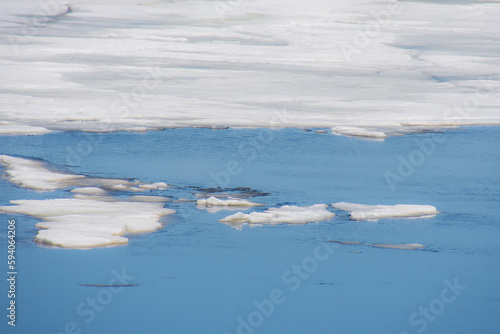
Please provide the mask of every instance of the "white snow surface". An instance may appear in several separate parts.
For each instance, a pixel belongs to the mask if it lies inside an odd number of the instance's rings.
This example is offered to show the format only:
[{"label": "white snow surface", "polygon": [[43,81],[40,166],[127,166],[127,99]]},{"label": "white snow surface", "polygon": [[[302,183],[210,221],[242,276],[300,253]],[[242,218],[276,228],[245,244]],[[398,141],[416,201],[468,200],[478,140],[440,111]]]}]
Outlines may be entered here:
[{"label": "white snow surface", "polygon": [[[200,126],[265,127],[335,127],[349,126],[380,133],[378,127],[449,126],[472,124],[500,124],[500,19],[500,4],[496,1],[463,0],[459,1],[291,0],[175,1],[99,0],[67,1],[24,0],[20,1],[2,1],[0,5],[0,101],[0,134],[35,134],[59,129],[105,132],[121,130],[144,131],[173,127]],[[336,133],[353,132],[339,127]]]},{"label": "white snow surface", "polygon": [[359,221],[364,220],[376,220],[384,218],[426,218],[431,217],[438,213],[437,209],[433,206],[427,205],[408,205],[404,204],[390,205],[369,205],[341,202],[340,202],[331,205],[335,208],[344,211],[350,211],[350,219]]},{"label": "white snow surface", "polygon": [[287,205],[277,208],[272,208],[268,209],[263,212],[252,212],[248,214],[239,212],[219,220],[221,222],[232,226],[241,230],[241,226],[246,223],[251,224],[268,224],[272,225],[281,224],[304,224],[328,220],[334,217],[334,213],[329,211],[326,204],[316,204],[314,205],[305,207],[291,206]]}]

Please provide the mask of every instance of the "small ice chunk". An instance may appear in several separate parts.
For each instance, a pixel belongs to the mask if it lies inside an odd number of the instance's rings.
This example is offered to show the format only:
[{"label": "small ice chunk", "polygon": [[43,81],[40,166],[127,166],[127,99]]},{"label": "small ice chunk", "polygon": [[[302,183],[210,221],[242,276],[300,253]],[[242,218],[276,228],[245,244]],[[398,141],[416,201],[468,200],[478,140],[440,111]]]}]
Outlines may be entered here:
[{"label": "small ice chunk", "polygon": [[367,205],[342,202],[331,204],[334,208],[345,211],[350,211],[350,218],[353,220],[377,220],[383,218],[397,218],[401,217],[406,218],[427,218],[432,217],[439,212],[437,210],[434,206],[426,205],[408,205],[404,204],[392,205]]},{"label": "small ice chunk", "polygon": [[257,203],[242,199],[236,198],[230,198],[226,200],[223,200],[212,196],[207,199],[198,199],[197,201],[197,205],[203,208],[210,206],[230,206],[247,207],[260,206],[264,206],[264,204]]},{"label": "small ice chunk", "polygon": [[137,187],[130,187],[126,189],[127,191],[136,192],[144,192],[146,189],[141,188]]},{"label": "small ice chunk", "polygon": [[157,182],[152,184],[157,187],[157,189],[163,190],[168,188],[168,184],[167,184],[164,182]]},{"label": "small ice chunk", "polygon": [[379,138],[384,138],[389,137],[383,132],[370,129],[362,127],[346,126],[335,126],[333,127],[332,128],[332,133],[338,135],[342,135],[362,137]]},{"label": "small ice chunk", "polygon": [[76,188],[71,190],[71,192],[79,194],[98,195],[105,194],[106,192],[106,191],[100,188],[96,187],[83,187],[81,188]]},{"label": "small ice chunk", "polygon": [[114,185],[111,185],[110,188],[114,190],[128,190],[128,187],[126,185],[122,184],[118,184]]},{"label": "small ice chunk", "polygon": [[140,183],[139,188],[151,190],[155,190],[159,188],[154,184],[141,184]]},{"label": "small ice chunk", "polygon": [[331,219],[335,214],[327,210],[327,204],[316,204],[311,206],[306,207],[290,206],[286,205],[279,208],[272,208],[268,209],[263,212],[252,212],[248,214],[240,212],[226,217],[218,221],[231,225],[240,226],[242,223],[255,224],[269,224],[273,225],[278,224],[303,224],[322,221]]}]

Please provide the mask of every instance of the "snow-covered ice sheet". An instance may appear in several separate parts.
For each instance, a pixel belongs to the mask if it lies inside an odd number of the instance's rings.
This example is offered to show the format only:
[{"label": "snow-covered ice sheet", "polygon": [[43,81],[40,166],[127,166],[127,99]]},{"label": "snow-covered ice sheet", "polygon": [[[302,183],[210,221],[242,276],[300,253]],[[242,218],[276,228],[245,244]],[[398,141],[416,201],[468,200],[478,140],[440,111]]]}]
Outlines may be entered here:
[{"label": "snow-covered ice sheet", "polygon": [[286,205],[278,208],[272,208],[268,209],[263,212],[252,212],[248,214],[239,212],[219,220],[221,222],[239,229],[246,223],[251,225],[268,224],[272,225],[281,224],[304,224],[328,220],[334,217],[334,213],[329,211],[326,204],[315,204],[315,205],[304,207]]},{"label": "snow-covered ice sheet", "polygon": [[376,220],[384,218],[425,218],[432,217],[439,212],[437,210],[434,206],[426,205],[408,205],[404,204],[390,205],[367,205],[342,202],[332,204],[333,207],[339,210],[350,212],[350,218],[353,220]]},{"label": "snow-covered ice sheet", "polygon": [[491,1],[405,1],[343,0],[173,1],[55,1],[21,0],[0,3],[0,101],[0,134],[44,133],[49,130],[124,131],[144,131],[172,127],[198,126],[269,127],[327,127],[350,126],[359,127],[356,131],[337,128],[336,133],[359,133],[359,128],[371,130],[370,134],[382,135],[380,127],[451,126],[470,124],[500,124],[500,43],[500,3]]}]

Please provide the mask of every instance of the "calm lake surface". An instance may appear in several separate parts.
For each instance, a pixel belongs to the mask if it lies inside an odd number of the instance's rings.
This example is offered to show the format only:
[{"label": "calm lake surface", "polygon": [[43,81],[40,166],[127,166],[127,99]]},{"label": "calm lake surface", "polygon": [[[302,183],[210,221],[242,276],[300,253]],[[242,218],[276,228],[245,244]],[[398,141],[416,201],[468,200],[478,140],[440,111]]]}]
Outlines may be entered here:
[{"label": "calm lake surface", "polygon": [[[18,280],[17,285],[17,325],[14,332],[23,333],[281,333],[498,333],[500,305],[500,127],[470,127],[438,133],[415,134],[375,141],[321,134],[295,129],[268,130],[264,129],[171,129],[159,132],[92,134],[61,132],[38,136],[0,136],[0,154],[44,159],[55,167],[98,177],[132,178],[148,182],[167,182],[172,188],[146,193],[173,197],[165,206],[179,211],[164,218],[165,227],[155,233],[129,236],[129,245],[85,250],[58,249],[39,246],[33,242],[37,220],[27,216],[8,214],[1,215],[1,253],[6,257],[7,220],[15,219],[17,223]],[[350,202],[364,204],[426,204],[435,206],[441,213],[430,219],[383,219],[377,222],[350,222],[347,213],[330,208],[336,215],[332,220],[313,224],[244,227],[238,230],[217,221],[235,211],[208,212],[197,208],[194,202],[174,203],[179,198],[196,199],[194,194],[217,185],[235,194],[241,194],[239,187],[249,187],[260,192],[252,200],[273,207],[287,204],[303,206],[321,203]],[[1,178],[0,205],[8,205],[9,200],[72,197],[70,191],[39,192],[18,188]],[[361,245],[338,245],[328,240],[355,241],[366,243],[421,243],[426,249],[414,251],[375,248]],[[108,284],[116,275],[134,286],[122,288],[84,286],[80,284]],[[2,305],[7,306],[6,262],[1,272]],[[2,332],[10,328],[3,314]],[[387,175],[397,176],[388,182]]]}]

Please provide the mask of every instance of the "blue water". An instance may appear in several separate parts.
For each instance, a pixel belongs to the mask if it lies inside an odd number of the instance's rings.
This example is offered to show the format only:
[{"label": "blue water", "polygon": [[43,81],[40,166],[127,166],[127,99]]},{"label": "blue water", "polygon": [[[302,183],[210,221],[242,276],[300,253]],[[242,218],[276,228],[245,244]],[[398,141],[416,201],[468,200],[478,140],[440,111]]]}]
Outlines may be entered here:
[{"label": "blue water", "polygon": [[[466,129],[389,138],[381,142],[306,132],[299,129],[268,130],[250,129],[172,129],[160,132],[91,135],[75,132],[63,132],[37,136],[0,136],[0,153],[44,159],[56,167],[99,177],[133,178],[148,182],[166,181],[173,188],[151,194],[193,199],[197,188],[222,186],[236,193],[235,187],[249,187],[270,194],[252,198],[269,206],[327,204],[342,201],[366,204],[433,204],[441,213],[430,219],[387,219],[376,222],[353,222],[340,210],[331,221],[299,226],[261,226],[237,230],[216,221],[234,212],[224,211],[210,214],[191,203],[167,203],[167,207],[176,209],[179,213],[165,217],[165,228],[155,233],[131,236],[127,246],[86,250],[73,250],[42,247],[33,242],[36,220],[30,217],[12,214],[0,216],[0,243],[2,258],[6,257],[7,219],[17,220],[18,246],[17,327],[7,326],[5,315],[0,326],[2,333],[249,333],[499,333],[500,324],[497,320],[500,309],[500,148],[499,127],[471,127]],[[9,200],[71,197],[68,190],[41,193],[18,188],[1,178],[0,205],[7,205]],[[407,161],[419,156],[418,140],[435,144],[409,175],[390,187],[385,176],[389,171],[399,176],[400,156]],[[365,243],[420,243],[428,247],[418,252],[332,244],[328,240],[357,241]],[[113,270],[132,276],[127,282],[138,285],[112,291],[108,288],[83,286],[78,284],[107,284],[114,277]],[[318,247],[330,247],[330,254],[304,275],[304,263],[311,264]],[[443,303],[442,291],[447,288],[446,281],[462,286],[452,302]],[[260,312],[257,306],[279,291],[281,296],[272,308]],[[0,272],[2,305],[7,306],[5,274],[7,263]],[[302,268],[302,276],[291,271],[294,264]],[[432,308],[426,316],[418,313],[420,307]]]}]

